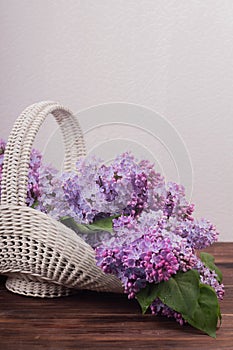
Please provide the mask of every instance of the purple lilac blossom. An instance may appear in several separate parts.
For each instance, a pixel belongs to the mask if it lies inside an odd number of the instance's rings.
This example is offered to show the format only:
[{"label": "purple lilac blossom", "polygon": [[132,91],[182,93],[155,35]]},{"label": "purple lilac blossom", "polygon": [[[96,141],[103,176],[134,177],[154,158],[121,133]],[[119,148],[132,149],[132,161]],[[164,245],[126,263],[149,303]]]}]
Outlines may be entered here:
[{"label": "purple lilac blossom", "polygon": [[154,300],[150,306],[150,307],[152,314],[156,315],[160,315],[165,316],[169,318],[173,318],[181,325],[182,325],[187,322],[183,319],[183,318],[181,314],[175,311],[166,305],[158,298]]},{"label": "purple lilac blossom", "polygon": [[194,212],[194,205],[188,203],[185,197],[185,191],[183,186],[172,182],[168,182],[166,187],[167,191],[166,199],[165,203],[164,212],[167,216],[168,218],[172,216],[176,218],[178,220],[185,220],[183,219],[193,220],[192,215],[191,217],[193,210]]},{"label": "purple lilac blossom", "polygon": [[186,271],[194,267],[197,263],[197,259],[194,251],[188,244],[186,239],[176,235],[172,232],[167,230],[167,223],[164,215],[162,211],[154,214],[154,222],[152,219],[154,213],[143,213],[141,219],[137,220],[131,216],[122,216],[117,219],[113,220],[113,225],[115,236],[108,242],[103,243],[102,246],[96,248],[96,253],[97,265],[101,267],[104,272],[116,274],[118,278],[123,279],[124,287],[130,298],[133,298],[140,289],[141,284],[152,283],[157,283],[168,280],[174,274],[179,270]]}]

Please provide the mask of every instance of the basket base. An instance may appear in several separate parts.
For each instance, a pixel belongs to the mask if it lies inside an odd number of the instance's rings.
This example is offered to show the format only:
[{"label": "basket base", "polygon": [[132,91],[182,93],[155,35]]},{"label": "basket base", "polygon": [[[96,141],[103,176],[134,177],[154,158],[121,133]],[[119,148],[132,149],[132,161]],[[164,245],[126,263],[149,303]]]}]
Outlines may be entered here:
[{"label": "basket base", "polygon": [[57,297],[66,296],[77,293],[74,289],[70,289],[60,285],[48,282],[37,280],[31,280],[27,277],[26,279],[24,276],[20,277],[13,276],[7,278],[5,285],[8,290],[14,293],[20,294],[26,296],[38,297],[45,298],[52,298]]}]

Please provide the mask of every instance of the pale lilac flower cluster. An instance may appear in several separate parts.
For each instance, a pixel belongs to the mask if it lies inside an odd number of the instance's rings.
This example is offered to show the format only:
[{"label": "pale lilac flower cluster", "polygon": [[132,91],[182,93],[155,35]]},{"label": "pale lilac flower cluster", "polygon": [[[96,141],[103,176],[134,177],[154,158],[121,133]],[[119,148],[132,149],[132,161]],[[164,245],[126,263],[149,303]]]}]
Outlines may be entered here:
[{"label": "pale lilac flower cluster", "polygon": [[[154,170],[153,165],[146,161],[137,161],[134,156],[128,153],[124,153],[116,158],[110,165],[104,165],[100,160],[93,157],[80,159],[77,163],[76,169],[72,172],[60,174],[60,176],[51,171],[52,179],[50,182],[43,172],[39,177],[39,185],[41,189],[37,207],[38,209],[47,213],[56,219],[63,217],[65,212],[79,223],[90,223],[99,217],[124,214],[139,218],[142,212],[162,210],[165,216],[168,218],[172,217],[182,221],[183,219],[192,220],[191,214],[193,210],[193,206],[189,204],[185,198],[184,188],[173,183],[166,185],[163,177]],[[45,168],[47,173],[51,170]]]},{"label": "pale lilac flower cluster", "polygon": [[52,218],[59,219],[61,215],[66,216],[64,215],[69,215],[69,207],[68,203],[64,199],[64,193],[62,187],[62,183],[59,177],[58,171],[50,166],[45,166],[47,167],[42,166],[39,173],[39,185],[40,193],[37,199],[37,203],[34,207],[39,210],[47,214],[52,213]]},{"label": "pale lilac flower cluster", "polygon": [[175,183],[169,182],[168,182],[166,187],[167,191],[165,206],[164,211],[168,218],[173,217],[174,217],[178,220],[185,220],[183,219],[193,220],[192,216],[191,216],[194,209],[194,205],[188,203],[185,197],[185,191],[183,186]]},{"label": "pale lilac flower cluster", "polygon": [[60,174],[52,168],[42,168],[39,177],[39,181],[41,192],[40,196],[38,198],[38,202],[37,209],[48,214],[58,220],[65,216],[70,216],[78,223],[88,223],[92,222],[94,217],[99,213],[98,209],[95,204],[98,204],[98,197],[97,186],[95,182],[94,176],[96,176],[95,161],[87,160],[82,159],[77,164],[77,171],[69,172]]},{"label": "pale lilac flower cluster", "polygon": [[154,171],[153,167],[150,163],[145,161],[139,162],[134,158],[134,156],[128,153],[125,153],[115,159],[110,166],[103,165],[99,168],[98,175],[99,177],[97,183],[107,202],[111,203],[110,207],[112,213],[123,213],[126,215],[138,216],[142,211],[147,209],[152,205],[154,205],[153,201],[151,197],[157,197],[159,199],[162,195],[162,191],[158,191],[160,186],[164,185],[164,180],[162,176]]},{"label": "pale lilac flower cluster", "polygon": [[224,286],[223,284],[218,282],[218,278],[216,273],[214,272],[216,271],[212,271],[206,267],[204,265],[200,260],[198,260],[195,268],[197,269],[200,274],[200,278],[202,283],[210,285],[215,290],[217,295],[220,300],[222,300],[224,295]]},{"label": "pale lilac flower cluster", "polygon": [[209,246],[216,241],[217,241],[219,233],[216,231],[216,227],[212,224],[211,224],[209,220],[203,218],[199,220],[187,221],[180,222],[178,226],[177,224],[176,232],[182,237],[186,238],[190,246],[191,246],[195,249],[203,249]]},{"label": "pale lilac flower cluster", "polygon": [[[40,193],[39,186],[39,176],[40,170],[42,163],[41,164],[42,155],[37,150],[33,149],[31,153],[29,168],[28,181],[28,188],[26,202],[28,206],[34,206]],[[1,190],[2,170],[4,158],[4,154],[6,145],[5,141],[1,140],[0,141],[0,197],[1,195]]]},{"label": "pale lilac flower cluster", "polygon": [[166,197],[165,183],[163,177],[155,172],[151,164],[145,161],[138,163],[131,154],[126,153],[118,157],[109,166],[105,165],[99,160],[93,157],[80,159],[77,163],[76,170],[71,172],[60,175],[54,175],[52,183],[48,182],[45,177],[40,176],[40,187],[43,188],[38,207],[39,209],[48,213],[56,219],[63,217],[65,211],[79,223],[90,223],[100,217],[123,214],[138,217],[142,211],[147,211],[154,207],[158,207],[159,202],[165,205]]}]

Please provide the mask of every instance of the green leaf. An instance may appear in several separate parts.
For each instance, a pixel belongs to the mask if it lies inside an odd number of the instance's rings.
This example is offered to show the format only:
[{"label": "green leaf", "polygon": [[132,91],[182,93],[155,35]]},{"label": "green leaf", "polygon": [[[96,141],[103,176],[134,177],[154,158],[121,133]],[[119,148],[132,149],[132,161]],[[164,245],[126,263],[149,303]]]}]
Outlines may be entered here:
[{"label": "green leaf", "polygon": [[33,203],[31,207],[34,208],[38,205],[39,201],[36,199],[34,203]]},{"label": "green leaf", "polygon": [[195,270],[190,270],[186,272],[179,272],[168,280],[159,284],[158,291],[158,296],[162,302],[174,310],[180,313],[184,316],[185,315],[191,316],[194,309],[195,309],[200,292],[199,287],[199,273]]},{"label": "green leaf", "polygon": [[115,216],[111,216],[106,218],[100,219],[91,224],[87,225],[84,225],[88,228],[93,231],[99,230],[108,232],[112,233],[113,231],[112,224],[112,220],[117,217]]},{"label": "green leaf", "polygon": [[[220,312],[219,307],[218,300],[215,292],[213,288],[207,285],[200,283],[200,293],[196,307],[193,311],[193,314],[191,318],[185,315],[184,317],[188,322],[188,323],[197,328],[203,331],[212,337],[216,338],[216,330]],[[220,318],[221,320],[221,315]]]},{"label": "green leaf", "polygon": [[221,315],[217,297],[213,288],[207,285],[200,283],[200,278],[199,273],[195,270],[190,270],[186,272],[179,272],[175,275],[171,277],[168,281],[164,281],[158,284],[149,284],[137,294],[137,299],[141,307],[143,313],[145,313],[148,308],[155,299],[158,298],[166,305],[177,312],[181,313],[183,318],[194,327],[203,331],[212,337],[216,337],[216,331],[218,319],[221,321]]},{"label": "green leaf", "polygon": [[215,265],[214,261],[214,257],[210,254],[205,252],[201,252],[200,255],[201,260],[207,268],[208,268],[212,271],[216,271],[215,272],[217,275],[217,279],[219,283],[222,283],[222,273],[220,269]]},{"label": "green leaf", "polygon": [[179,273],[166,282],[161,283],[158,293],[158,297],[169,307],[182,314],[183,318],[190,324],[206,333],[212,337],[216,337],[216,330],[218,321],[221,317],[217,296],[213,288],[199,282],[199,276],[198,272],[194,270],[191,270],[185,273]]},{"label": "green leaf", "polygon": [[59,220],[66,226],[70,228],[78,234],[87,234],[85,233],[91,234],[98,231],[103,231],[111,233],[113,232],[112,225],[112,220],[116,217],[114,216],[109,217],[102,219],[100,219],[91,224],[79,224],[72,218],[68,216],[64,216]]},{"label": "green leaf", "polygon": [[68,216],[66,216],[60,219],[61,223],[62,223],[66,226],[71,229],[78,234],[80,234],[91,233],[90,229],[87,228],[86,225],[79,224],[72,218]]},{"label": "green leaf", "polygon": [[142,309],[142,312],[145,313],[148,308],[153,301],[158,297],[159,297],[162,302],[173,309],[177,311],[179,309],[179,313],[189,313],[191,307],[194,308],[196,304],[199,294],[199,273],[195,270],[191,270],[187,272],[179,272],[167,281],[160,282],[159,284],[149,284],[137,294],[137,299]]},{"label": "green leaf", "polygon": [[147,310],[148,308],[155,299],[157,298],[158,294],[158,284],[147,284],[147,286],[145,288],[141,289],[139,293],[138,292],[136,297],[141,307],[143,315]]}]

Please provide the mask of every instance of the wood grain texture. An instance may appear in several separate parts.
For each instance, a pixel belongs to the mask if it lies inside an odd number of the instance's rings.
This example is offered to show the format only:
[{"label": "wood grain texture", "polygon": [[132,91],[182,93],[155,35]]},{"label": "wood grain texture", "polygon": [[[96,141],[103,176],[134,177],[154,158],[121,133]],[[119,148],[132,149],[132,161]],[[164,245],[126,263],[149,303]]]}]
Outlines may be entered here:
[{"label": "wood grain texture", "polygon": [[226,292],[225,297],[221,304],[223,319],[222,326],[218,331],[216,340],[211,338],[188,325],[181,327],[175,322],[166,318],[153,316],[149,314],[142,316],[136,301],[129,301],[125,295],[116,295],[107,293],[81,292],[72,296],[55,299],[42,299],[19,296],[7,291],[4,285],[4,277],[0,277],[0,350],[10,349],[25,350],[50,349],[54,350],[67,349],[128,349],[183,349],[187,348],[196,349],[233,349],[233,243],[219,243],[208,249],[209,252],[214,254],[217,262],[223,273]]}]

